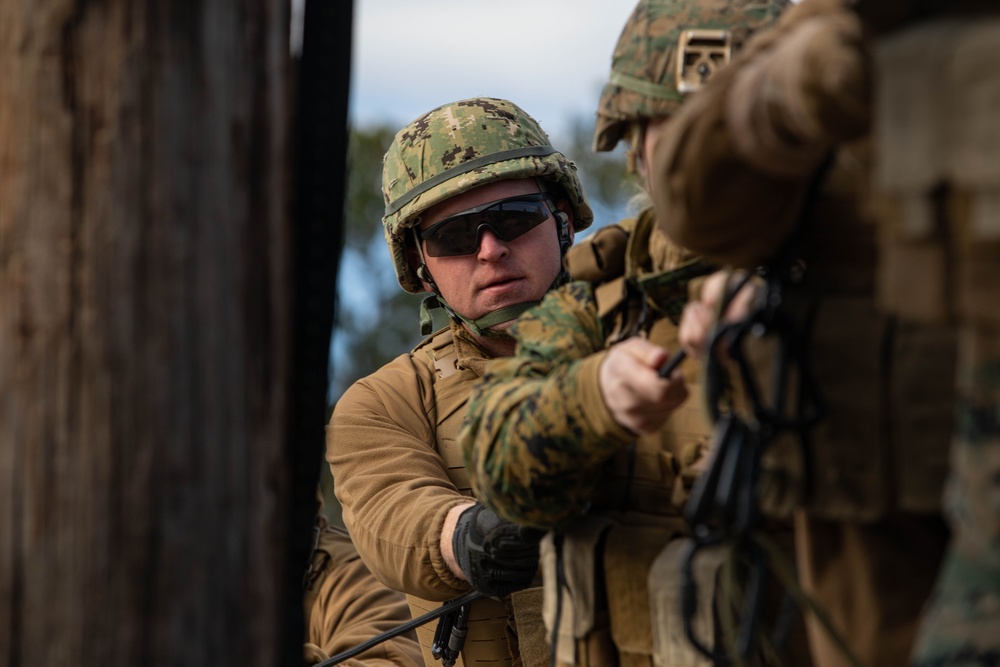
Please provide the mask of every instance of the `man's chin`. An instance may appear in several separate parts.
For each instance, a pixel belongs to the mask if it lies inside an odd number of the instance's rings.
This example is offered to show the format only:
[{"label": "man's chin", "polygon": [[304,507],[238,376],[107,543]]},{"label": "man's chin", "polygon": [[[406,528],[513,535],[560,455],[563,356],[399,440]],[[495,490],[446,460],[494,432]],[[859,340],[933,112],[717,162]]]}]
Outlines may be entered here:
[{"label": "man's chin", "polygon": [[498,324],[493,326],[488,330],[492,331],[501,332],[506,333],[516,320],[517,319],[513,319]]}]

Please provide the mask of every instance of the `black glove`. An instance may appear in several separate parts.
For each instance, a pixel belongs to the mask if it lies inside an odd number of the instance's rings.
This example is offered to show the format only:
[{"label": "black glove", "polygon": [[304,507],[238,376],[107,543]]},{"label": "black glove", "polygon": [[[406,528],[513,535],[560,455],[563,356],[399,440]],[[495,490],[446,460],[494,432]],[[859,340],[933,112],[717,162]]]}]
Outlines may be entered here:
[{"label": "black glove", "polygon": [[502,596],[530,587],[538,568],[539,558],[539,543],[545,532],[510,522],[478,503],[460,513],[453,536],[453,550],[457,561],[467,579],[474,589],[488,596]]}]

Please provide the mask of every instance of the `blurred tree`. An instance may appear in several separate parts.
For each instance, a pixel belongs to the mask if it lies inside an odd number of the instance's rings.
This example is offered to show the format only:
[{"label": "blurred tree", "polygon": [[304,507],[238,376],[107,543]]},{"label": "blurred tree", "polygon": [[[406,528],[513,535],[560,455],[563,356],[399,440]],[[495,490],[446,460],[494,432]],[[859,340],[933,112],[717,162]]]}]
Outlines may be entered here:
[{"label": "blurred tree", "polygon": [[626,207],[629,200],[639,191],[638,180],[627,172],[624,148],[620,145],[617,150],[610,152],[597,152],[592,149],[593,130],[593,121],[581,117],[574,120],[570,126],[570,141],[565,153],[576,162],[589,200],[595,212],[594,229],[616,222],[626,216]]},{"label": "blurred tree", "polygon": [[328,401],[333,404],[342,391],[359,378],[375,370],[394,357],[409,350],[419,342],[418,314],[421,297],[406,293],[398,285],[384,238],[381,220],[384,208],[381,190],[382,158],[397,130],[386,127],[368,129],[352,129],[349,142],[349,171],[345,204],[345,244],[337,301],[337,323],[331,359],[337,373],[332,373]]}]

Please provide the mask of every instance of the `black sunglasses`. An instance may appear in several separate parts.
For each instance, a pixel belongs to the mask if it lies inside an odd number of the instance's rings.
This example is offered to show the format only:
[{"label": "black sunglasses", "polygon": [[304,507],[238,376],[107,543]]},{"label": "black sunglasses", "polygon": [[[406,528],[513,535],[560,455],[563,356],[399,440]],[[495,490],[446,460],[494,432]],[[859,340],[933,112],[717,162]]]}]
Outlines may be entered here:
[{"label": "black sunglasses", "polygon": [[419,232],[418,237],[424,241],[427,255],[434,257],[451,257],[471,254],[478,251],[482,229],[486,228],[504,242],[510,242],[539,225],[550,217],[552,208],[549,193],[540,192],[515,196],[484,204],[450,216]]}]

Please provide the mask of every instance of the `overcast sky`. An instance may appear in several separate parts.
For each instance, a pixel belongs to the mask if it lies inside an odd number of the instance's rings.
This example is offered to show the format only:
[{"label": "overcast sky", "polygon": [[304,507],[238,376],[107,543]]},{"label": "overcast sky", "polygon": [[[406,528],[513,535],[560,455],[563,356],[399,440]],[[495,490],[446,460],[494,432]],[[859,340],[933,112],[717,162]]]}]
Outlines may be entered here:
[{"label": "overcast sky", "polygon": [[440,104],[476,96],[490,96],[510,99],[536,118],[557,143],[571,118],[593,118],[602,85],[607,78],[614,46],[636,0],[504,0],[500,2],[481,0],[355,0],[351,95],[351,116],[354,123],[364,126],[383,122],[397,128]]}]

